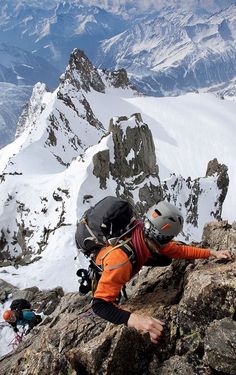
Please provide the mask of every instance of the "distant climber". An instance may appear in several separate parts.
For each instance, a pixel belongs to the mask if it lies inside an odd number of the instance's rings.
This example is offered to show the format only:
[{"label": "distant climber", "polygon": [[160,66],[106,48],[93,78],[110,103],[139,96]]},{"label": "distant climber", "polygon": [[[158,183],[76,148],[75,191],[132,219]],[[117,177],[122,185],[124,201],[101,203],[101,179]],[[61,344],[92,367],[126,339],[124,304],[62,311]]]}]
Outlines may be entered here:
[{"label": "distant climber", "polygon": [[[213,257],[219,259],[226,259],[231,260],[233,257],[229,250],[219,251],[194,247],[173,241],[173,238],[182,231],[184,219],[180,211],[173,205],[165,201],[161,201],[150,208],[142,221],[132,219],[129,224],[125,223],[126,227],[126,231],[118,239],[114,247],[114,241],[107,245],[102,247],[96,236],[96,223],[99,223],[100,227],[106,229],[107,233],[111,233],[113,227],[122,225],[124,218],[119,221],[119,206],[116,211],[118,212],[114,217],[114,213],[112,226],[108,220],[113,216],[105,212],[103,201],[109,205],[111,198],[115,201],[113,197],[107,197],[93,208],[87,211],[78,225],[76,235],[76,243],[78,248],[81,248],[84,253],[88,255],[90,249],[91,266],[88,275],[94,270],[100,270],[93,296],[92,308],[95,314],[106,320],[115,324],[125,324],[129,327],[133,327],[138,330],[149,333],[152,342],[156,344],[162,335],[164,323],[160,320],[152,317],[129,312],[118,307],[116,303],[118,297],[122,289],[125,285],[144,265],[153,266],[165,266],[171,264],[172,259],[196,259]],[[105,219],[106,217],[106,224],[100,220],[96,215],[102,212]],[[88,284],[88,280],[85,280],[84,289]],[[87,230],[87,238],[84,237]]]},{"label": "distant climber", "polygon": [[19,327],[27,327],[27,331],[24,333],[27,334],[30,332],[32,328],[39,324],[42,320],[41,316],[37,314],[32,310],[30,302],[24,299],[14,299],[10,305],[10,309],[5,311],[3,314],[3,319],[12,326],[13,330],[17,333],[19,330],[18,326]]}]

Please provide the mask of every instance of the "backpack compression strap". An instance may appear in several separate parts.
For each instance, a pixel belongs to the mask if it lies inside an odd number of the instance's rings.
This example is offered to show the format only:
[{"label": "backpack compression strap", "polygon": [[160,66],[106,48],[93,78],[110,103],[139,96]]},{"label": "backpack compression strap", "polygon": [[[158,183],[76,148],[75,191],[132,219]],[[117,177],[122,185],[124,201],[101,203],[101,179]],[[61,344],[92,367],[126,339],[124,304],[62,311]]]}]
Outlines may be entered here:
[{"label": "backpack compression strap", "polygon": [[131,247],[127,244],[130,242],[131,238],[128,238],[128,239],[119,243],[114,247],[106,252],[102,258],[101,257],[102,267],[103,269],[103,264],[104,260],[106,257],[108,255],[113,251],[118,248],[122,249],[122,251],[126,253],[128,257],[128,258],[125,262],[112,266],[109,267],[109,270],[113,270],[121,267],[130,261],[132,265],[133,270],[134,270],[136,263],[136,258],[135,253]]},{"label": "backpack compression strap", "polygon": [[80,222],[80,223],[84,224],[88,232],[90,233],[91,237],[86,238],[89,239],[93,241],[95,241],[96,244],[100,244],[99,243],[97,238],[89,226],[86,220],[86,218],[82,218]]}]

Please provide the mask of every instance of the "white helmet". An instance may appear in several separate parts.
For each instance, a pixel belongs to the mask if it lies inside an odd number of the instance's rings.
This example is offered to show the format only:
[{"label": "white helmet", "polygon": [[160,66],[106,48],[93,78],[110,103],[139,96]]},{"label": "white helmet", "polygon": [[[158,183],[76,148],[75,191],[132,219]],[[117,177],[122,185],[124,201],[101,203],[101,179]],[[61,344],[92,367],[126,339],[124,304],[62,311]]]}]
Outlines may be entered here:
[{"label": "white helmet", "polygon": [[182,231],[183,225],[184,220],[182,215],[178,209],[173,205],[165,201],[160,201],[160,202],[152,206],[148,211],[145,216],[143,229],[145,237],[153,240],[159,244],[164,245],[170,241]]}]

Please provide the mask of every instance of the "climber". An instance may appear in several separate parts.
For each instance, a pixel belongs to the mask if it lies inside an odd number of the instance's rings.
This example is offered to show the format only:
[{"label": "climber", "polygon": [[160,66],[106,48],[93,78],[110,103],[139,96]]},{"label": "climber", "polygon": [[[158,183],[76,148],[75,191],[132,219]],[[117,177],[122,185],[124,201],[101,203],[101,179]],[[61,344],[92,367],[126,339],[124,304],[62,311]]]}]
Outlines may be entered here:
[{"label": "climber", "polygon": [[39,324],[42,320],[41,316],[37,314],[32,310],[30,302],[26,300],[22,299],[17,299],[13,301],[12,302],[9,310],[6,310],[3,314],[3,319],[12,326],[13,330],[17,333],[19,331],[18,326],[23,327],[23,328],[27,326],[27,330],[25,334],[28,334],[31,330],[34,327]]},{"label": "climber", "polygon": [[95,263],[102,271],[95,290],[92,303],[93,312],[102,318],[115,324],[125,324],[128,326],[144,332],[148,332],[153,343],[158,343],[163,331],[164,322],[153,317],[130,312],[117,307],[116,300],[122,288],[133,276],[139,272],[143,265],[158,266],[165,266],[170,264],[173,259],[196,259],[213,257],[219,259],[226,259],[230,260],[234,257],[228,250],[220,251],[199,248],[186,245],[173,241],[174,237],[178,235],[182,230],[184,221],[181,213],[176,207],[165,201],[161,201],[150,208],[146,214],[143,221],[136,221],[129,241],[126,245],[135,253],[135,265],[133,265],[128,253],[122,249],[123,245],[112,246],[105,246],[96,254]]}]

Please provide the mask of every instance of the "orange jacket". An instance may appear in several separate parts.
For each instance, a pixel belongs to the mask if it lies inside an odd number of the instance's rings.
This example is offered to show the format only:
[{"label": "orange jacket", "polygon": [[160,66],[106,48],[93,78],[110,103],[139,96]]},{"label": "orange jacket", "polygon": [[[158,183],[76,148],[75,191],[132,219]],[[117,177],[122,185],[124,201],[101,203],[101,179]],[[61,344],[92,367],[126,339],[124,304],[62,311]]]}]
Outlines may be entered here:
[{"label": "orange jacket", "polygon": [[[114,302],[118,296],[123,286],[132,278],[133,274],[132,265],[128,258],[127,254],[119,248],[114,249],[113,251],[109,252],[112,248],[112,245],[101,249],[96,258],[96,264],[100,266],[102,265],[103,271],[95,292],[94,297],[109,302]],[[162,254],[175,259],[189,259],[208,258],[210,255],[210,250],[180,244],[174,241],[171,241],[160,249],[158,251]],[[146,261],[152,257],[151,254],[143,239],[142,248],[144,255],[142,260],[144,265]]]}]

